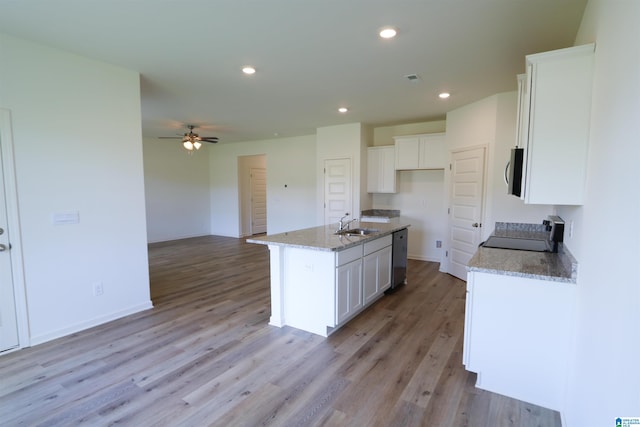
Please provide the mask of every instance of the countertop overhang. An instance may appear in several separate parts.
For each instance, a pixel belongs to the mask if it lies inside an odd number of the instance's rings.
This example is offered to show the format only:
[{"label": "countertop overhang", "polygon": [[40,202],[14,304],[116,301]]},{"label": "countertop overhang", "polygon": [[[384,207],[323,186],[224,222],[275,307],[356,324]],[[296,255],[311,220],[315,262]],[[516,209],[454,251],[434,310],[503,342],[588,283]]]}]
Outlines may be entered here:
[{"label": "countertop overhang", "polygon": [[249,243],[292,247],[324,251],[339,251],[391,234],[396,231],[410,227],[411,225],[400,219],[387,223],[359,222],[353,228],[363,228],[376,230],[375,232],[362,236],[358,236],[336,235],[337,226],[335,224],[315,227],[259,237],[253,237],[245,240]]}]

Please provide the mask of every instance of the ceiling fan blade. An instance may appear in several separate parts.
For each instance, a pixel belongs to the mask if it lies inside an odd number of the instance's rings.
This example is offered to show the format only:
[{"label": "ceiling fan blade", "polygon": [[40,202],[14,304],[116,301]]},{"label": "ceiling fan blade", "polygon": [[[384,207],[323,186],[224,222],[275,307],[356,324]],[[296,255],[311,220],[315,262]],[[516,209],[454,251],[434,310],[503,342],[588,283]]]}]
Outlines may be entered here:
[{"label": "ceiling fan blade", "polygon": [[217,143],[219,141],[218,137],[200,137],[202,142],[203,141],[213,143]]},{"label": "ceiling fan blade", "polygon": [[159,139],[180,139],[184,138],[180,136],[177,136],[173,137],[156,137]]}]

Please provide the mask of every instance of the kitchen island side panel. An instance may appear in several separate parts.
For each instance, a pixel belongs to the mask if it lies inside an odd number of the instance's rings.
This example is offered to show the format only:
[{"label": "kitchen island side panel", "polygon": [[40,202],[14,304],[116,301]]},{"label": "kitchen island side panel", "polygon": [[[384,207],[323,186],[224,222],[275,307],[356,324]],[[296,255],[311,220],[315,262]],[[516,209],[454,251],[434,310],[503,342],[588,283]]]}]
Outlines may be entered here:
[{"label": "kitchen island side panel", "polygon": [[335,327],[335,252],[286,247],[284,251],[284,282],[283,311],[285,324],[300,329],[312,332],[322,336],[328,336],[327,327]]}]

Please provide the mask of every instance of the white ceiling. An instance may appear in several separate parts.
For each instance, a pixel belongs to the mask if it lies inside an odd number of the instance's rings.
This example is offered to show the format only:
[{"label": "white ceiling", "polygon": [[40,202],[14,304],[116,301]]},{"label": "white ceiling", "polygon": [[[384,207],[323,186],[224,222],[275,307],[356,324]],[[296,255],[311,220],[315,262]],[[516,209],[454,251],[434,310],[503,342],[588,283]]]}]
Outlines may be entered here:
[{"label": "white ceiling", "polygon": [[[141,73],[143,133],[147,137],[170,136],[183,131],[184,124],[196,124],[201,135],[220,137],[221,143],[312,134],[319,127],[359,121],[376,126],[442,119],[448,111],[496,93],[516,89],[516,74],[524,72],[524,55],[572,46],[587,0],[182,0],[0,0],[0,31],[135,70]],[[378,30],[387,24],[398,28],[397,38],[385,41],[377,36]],[[243,75],[240,68],[248,63],[258,68],[254,76]],[[441,101],[436,94],[446,90],[452,94],[449,100]],[[416,73],[421,81],[411,83],[404,76]],[[347,106],[351,111],[344,115],[337,112],[338,106]]]}]

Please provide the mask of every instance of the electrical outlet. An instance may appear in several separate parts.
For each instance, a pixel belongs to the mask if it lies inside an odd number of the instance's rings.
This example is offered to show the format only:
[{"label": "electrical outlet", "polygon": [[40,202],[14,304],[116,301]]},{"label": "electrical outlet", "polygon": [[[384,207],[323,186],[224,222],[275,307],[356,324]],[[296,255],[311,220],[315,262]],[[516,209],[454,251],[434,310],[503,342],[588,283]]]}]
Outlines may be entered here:
[{"label": "electrical outlet", "polygon": [[441,248],[442,246],[442,241],[440,240],[436,240],[436,248]]},{"label": "electrical outlet", "polygon": [[102,282],[97,282],[93,284],[93,292],[94,296],[99,296],[103,295],[104,291],[104,290]]}]

